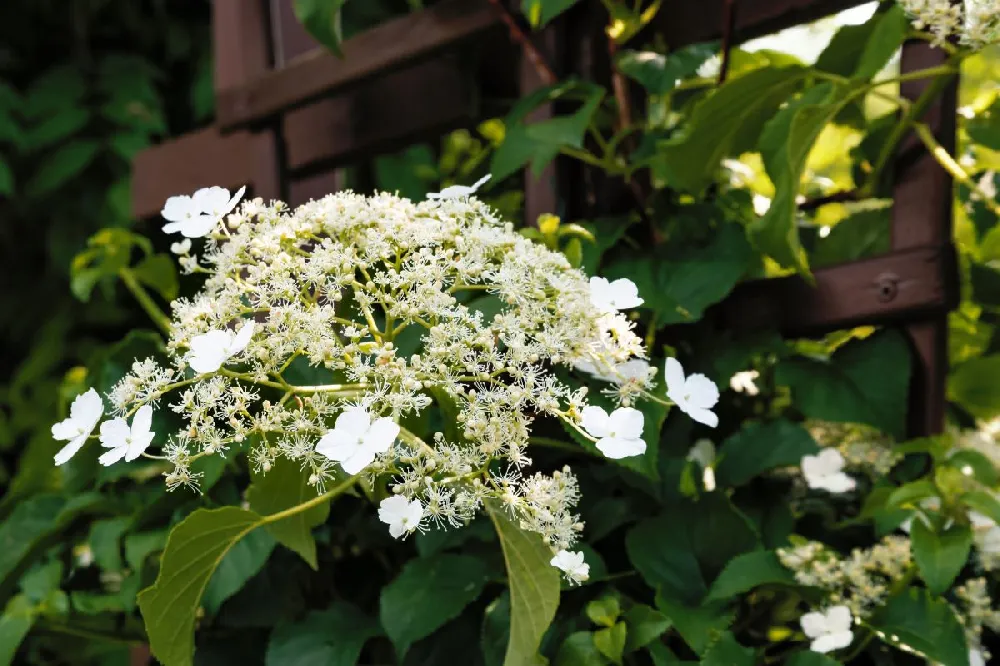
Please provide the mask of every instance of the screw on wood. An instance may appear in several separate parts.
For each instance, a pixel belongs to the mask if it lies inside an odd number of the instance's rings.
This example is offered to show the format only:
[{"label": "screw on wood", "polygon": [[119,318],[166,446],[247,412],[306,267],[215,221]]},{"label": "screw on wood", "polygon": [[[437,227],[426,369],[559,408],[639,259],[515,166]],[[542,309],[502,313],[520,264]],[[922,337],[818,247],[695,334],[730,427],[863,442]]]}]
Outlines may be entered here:
[{"label": "screw on wood", "polygon": [[893,273],[882,273],[876,278],[875,283],[878,290],[878,301],[885,303],[890,302],[895,299],[898,294],[899,276]]}]

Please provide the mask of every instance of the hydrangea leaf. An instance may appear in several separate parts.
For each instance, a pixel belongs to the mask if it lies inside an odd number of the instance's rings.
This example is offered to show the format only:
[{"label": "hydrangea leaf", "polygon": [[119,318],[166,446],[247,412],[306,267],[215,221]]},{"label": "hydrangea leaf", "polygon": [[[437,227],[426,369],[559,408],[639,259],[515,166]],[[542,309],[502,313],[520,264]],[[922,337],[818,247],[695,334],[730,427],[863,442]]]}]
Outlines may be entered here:
[{"label": "hydrangea leaf", "polygon": [[911,355],[906,341],[899,332],[887,328],[862,340],[852,340],[833,353],[826,361],[804,357],[796,357],[782,361],[776,370],[776,383],[790,387],[794,403],[808,417],[839,422],[868,424],[901,439],[905,430],[907,398],[911,368]]},{"label": "hydrangea leaf", "polygon": [[803,456],[817,453],[820,447],[803,427],[785,420],[777,420],[769,423],[751,423],[724,441],[719,450],[719,463],[715,471],[717,483],[721,486],[738,486],[746,483],[761,473],[774,468],[799,464]]},{"label": "hydrangea leaf", "polygon": [[224,602],[235,594],[254,576],[263,568],[274,549],[276,543],[275,538],[267,531],[262,529],[252,531],[233,545],[217,566],[202,596],[201,604],[208,613],[213,614],[217,613]]},{"label": "hydrangea leaf", "polygon": [[674,627],[688,645],[698,654],[704,654],[711,644],[714,637],[731,625],[735,617],[734,611],[730,610],[726,602],[713,602],[701,605],[688,605],[661,592],[656,597],[656,605],[672,622]]},{"label": "hydrangea leaf", "polygon": [[348,0],[294,0],[293,7],[296,17],[312,37],[339,57],[343,56],[341,45],[342,38],[341,17],[341,10]]},{"label": "hydrangea leaf", "polygon": [[695,74],[701,65],[718,53],[718,43],[713,42],[690,45],[666,55],[657,52],[625,50],[621,52],[616,62],[617,67],[622,73],[638,82],[652,94],[660,95],[668,93],[674,89],[679,81]]},{"label": "hydrangea leaf", "polygon": [[754,551],[737,556],[729,562],[713,583],[706,600],[711,601],[728,599],[747,592],[761,585],[771,584],[796,585],[794,574],[781,564],[776,554],[772,551]]},{"label": "hydrangea leaf", "polygon": [[538,655],[538,650],[542,637],[552,621],[559,603],[560,574],[550,563],[553,554],[538,535],[525,532],[504,513],[503,508],[493,503],[486,506],[499,537],[505,560],[510,590],[510,639],[504,661],[504,666],[533,666],[543,663]]},{"label": "hydrangea leaf", "polygon": [[608,662],[602,655],[595,644],[593,632],[581,631],[569,635],[558,650],[555,661],[555,666],[607,666]]},{"label": "hydrangea leaf", "polygon": [[522,11],[528,19],[532,27],[539,28],[544,26],[558,16],[579,2],[579,0],[521,0]]},{"label": "hydrangea leaf", "polygon": [[480,558],[448,554],[441,554],[428,558],[420,558],[409,561],[397,578],[383,588],[380,601],[380,616],[382,625],[401,658],[416,641],[429,635],[449,621],[458,616],[465,607],[479,596],[488,578],[487,566]]},{"label": "hydrangea leaf", "polygon": [[719,638],[712,643],[706,651],[701,662],[701,666],[753,666],[756,662],[756,655],[753,649],[741,646],[731,632],[724,632]]},{"label": "hydrangea leaf", "polygon": [[839,666],[840,662],[826,655],[809,650],[805,650],[789,656],[786,662],[786,666]]},{"label": "hydrangea leaf", "polygon": [[627,627],[627,638],[625,648],[625,653],[638,650],[656,639],[668,630],[672,624],[668,618],[659,611],[649,606],[642,604],[635,604],[624,614],[624,620]]},{"label": "hydrangea leaf", "polygon": [[[934,599],[926,589],[910,588],[889,600],[870,620],[871,626],[889,637],[896,637],[899,644],[904,645],[925,655],[928,660],[952,666],[969,666],[968,648],[962,626],[950,605],[944,599]],[[887,639],[890,645],[896,643]]]},{"label": "hydrangea leaf", "polygon": [[948,382],[948,396],[950,401],[958,403],[965,410],[982,419],[990,419],[1000,414],[1000,383],[996,380],[1000,372],[1000,353],[974,358],[963,363],[951,372]]},{"label": "hydrangea leaf", "polygon": [[948,589],[968,560],[972,544],[972,532],[967,525],[954,525],[937,533],[922,520],[913,520],[911,527],[911,540],[913,557],[918,567],[921,577],[933,594],[940,595]]},{"label": "hydrangea leaf", "polygon": [[[256,475],[247,491],[247,498],[251,509],[260,515],[270,515],[300,504],[316,496],[314,488],[308,484],[309,470],[302,470],[298,464],[280,457],[266,474]],[[316,545],[311,530],[326,521],[330,510],[330,503],[322,503],[314,507],[283,519],[266,525],[266,529],[281,544],[299,554],[313,569],[317,569]]]},{"label": "hydrangea leaf", "polygon": [[192,513],[172,530],[163,553],[159,573],[154,584],[139,594],[138,601],[154,656],[166,666],[191,666],[193,662],[195,620],[202,595],[217,566],[236,543],[259,526],[261,519],[258,514],[234,506],[210,510],[200,509]]},{"label": "hydrangea leaf", "polygon": [[339,601],[326,610],[311,612],[299,621],[280,624],[274,629],[269,642],[266,657],[266,666],[352,666],[357,663],[362,649],[367,640],[382,633],[378,623],[350,604]]},{"label": "hydrangea leaf", "polygon": [[0,664],[13,664],[19,646],[33,626],[37,609],[24,595],[17,595],[10,600],[0,618]]}]

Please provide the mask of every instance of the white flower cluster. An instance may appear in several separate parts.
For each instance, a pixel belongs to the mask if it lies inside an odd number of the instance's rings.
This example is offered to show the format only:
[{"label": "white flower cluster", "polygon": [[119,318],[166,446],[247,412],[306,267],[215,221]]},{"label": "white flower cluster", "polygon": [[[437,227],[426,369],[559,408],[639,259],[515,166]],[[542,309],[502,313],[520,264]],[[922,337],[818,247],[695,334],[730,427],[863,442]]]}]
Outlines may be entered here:
[{"label": "white flower cluster", "polygon": [[[117,419],[101,427],[101,443],[112,449],[101,462],[137,458],[150,445],[152,408],[170,393],[169,407],[184,423],[163,447],[168,487],[198,484],[191,464],[200,457],[245,450],[256,470],[266,473],[280,456],[300,464],[318,489],[341,474],[391,478],[392,495],[381,503],[379,516],[399,538],[426,524],[463,525],[490,499],[500,501],[521,525],[540,534],[556,555],[552,563],[577,582],[586,579],[588,568],[569,550],[583,526],[572,510],[580,494],[571,471],[526,476],[530,427],[539,414],[560,419],[614,459],[645,452],[643,413],[631,406],[638,399],[661,400],[650,393],[653,374],[632,322],[619,311],[643,304],[630,280],[588,279],[562,255],[524,238],[471,195],[475,187],[447,190],[421,204],[384,193],[369,198],[345,191],[290,211],[282,203],[238,202],[220,187],[167,201],[165,231],[205,240],[199,257],[186,241],[176,249],[186,270],[207,275],[202,291],[193,298],[174,301],[168,368],[151,360],[139,361],[108,395]],[[702,423],[716,426],[717,387],[701,374],[685,377],[679,362],[667,360],[668,400]],[[101,398],[92,389],[73,405],[70,418],[53,428],[53,435],[71,441],[56,459],[64,463],[81,447],[104,413]],[[587,388],[574,389],[555,372],[558,367],[582,369],[609,381],[620,406],[610,413],[586,403]],[[401,424],[436,402],[446,422],[429,442]]]},{"label": "white flower cluster", "polygon": [[910,16],[916,29],[929,31],[934,37],[934,44],[942,44],[951,38],[956,38],[962,43],[976,49],[982,48],[1000,40],[1000,2],[996,0],[965,0],[965,2],[955,2],[951,0],[899,0],[900,4]]}]

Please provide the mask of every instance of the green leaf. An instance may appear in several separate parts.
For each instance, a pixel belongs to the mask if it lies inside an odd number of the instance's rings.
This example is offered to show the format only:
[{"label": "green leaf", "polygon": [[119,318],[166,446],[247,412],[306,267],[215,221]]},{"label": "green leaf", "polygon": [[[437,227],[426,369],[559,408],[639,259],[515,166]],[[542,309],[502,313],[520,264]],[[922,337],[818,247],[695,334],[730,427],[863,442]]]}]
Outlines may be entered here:
[{"label": "green leaf", "polygon": [[1000,415],[1000,382],[996,381],[1000,373],[1000,353],[970,359],[951,371],[948,382],[948,398],[975,416],[987,420]]},{"label": "green leaf", "polygon": [[983,491],[973,491],[962,495],[961,499],[969,508],[989,517],[1000,525],[1000,502],[991,492]]},{"label": "green leaf", "polygon": [[936,497],[938,494],[938,490],[932,481],[925,479],[920,479],[905,484],[893,490],[885,500],[885,506],[888,508],[905,507],[915,507],[920,500],[929,497]]},{"label": "green leaf", "polygon": [[808,432],[798,425],[782,419],[766,423],[752,422],[724,441],[719,450],[719,462],[715,471],[717,483],[722,487],[743,485],[761,473],[779,467],[798,465],[803,456],[818,453],[819,447]]},{"label": "green leaf", "polygon": [[414,642],[429,635],[459,614],[465,607],[479,596],[488,578],[487,566],[480,558],[460,555],[441,554],[428,558],[409,560],[398,577],[382,589],[380,604],[381,623],[402,658]]},{"label": "green leaf", "polygon": [[[270,515],[303,503],[315,497],[317,492],[308,482],[309,472],[300,468],[298,464],[285,458],[279,458],[268,472],[254,475],[253,481],[247,490],[247,497],[251,510],[262,516]],[[330,511],[330,504],[325,502],[307,510],[266,525],[265,529],[281,544],[297,553],[314,569],[318,569],[315,540],[312,535],[312,529],[326,521]]]},{"label": "green leaf", "polygon": [[11,196],[14,194],[15,184],[12,170],[6,161],[0,158],[0,195]]},{"label": "green leaf", "polygon": [[293,7],[295,15],[312,37],[339,57],[343,57],[341,46],[342,37],[341,22],[341,11],[348,0],[294,0]]},{"label": "green leaf", "polygon": [[509,593],[506,589],[501,595],[492,601],[487,607],[484,613],[480,639],[485,666],[502,666],[509,641],[510,631],[510,598]]},{"label": "green leaf", "polygon": [[89,538],[89,544],[95,561],[103,570],[113,572],[120,571],[123,567],[121,555],[121,537],[132,521],[128,518],[114,518],[94,522],[91,526]]},{"label": "green leaf", "polygon": [[201,605],[209,614],[216,614],[224,602],[238,592],[248,580],[260,572],[270,556],[276,544],[274,537],[265,530],[254,530],[238,541],[226,554],[216,568],[202,596]]},{"label": "green leaf", "polygon": [[969,526],[957,524],[937,533],[922,520],[912,520],[910,532],[913,558],[918,566],[920,575],[932,593],[939,596],[949,588],[964,566],[968,559],[972,543],[972,533]]},{"label": "green leaf", "polygon": [[657,324],[664,325],[679,323],[692,323],[701,319],[706,308],[722,300],[733,288],[749,269],[753,254],[742,227],[727,223],[717,230],[708,246],[691,250],[676,258],[646,257],[632,257],[608,266],[603,272],[609,279],[628,277],[638,286],[640,295],[646,299],[644,306],[652,308],[657,314]]},{"label": "green leaf", "polygon": [[904,437],[911,362],[910,350],[906,341],[899,332],[891,329],[884,329],[864,339],[850,341],[839,349],[826,361],[803,357],[797,357],[781,361],[776,372],[776,383],[790,387],[794,404],[808,417],[839,422],[868,424],[898,438]]},{"label": "green leaf", "polygon": [[250,533],[260,524],[260,515],[233,506],[210,510],[198,509],[172,529],[162,556],[158,575],[153,585],[140,593],[138,599],[153,654],[166,666],[191,666],[193,662],[195,621],[202,595],[216,568],[233,546]]},{"label": "green leaf", "polygon": [[613,626],[602,629],[594,632],[593,639],[594,644],[599,652],[615,664],[621,664],[623,652],[625,648],[627,631],[626,626],[623,622],[619,622]]},{"label": "green leaf", "polygon": [[798,87],[808,71],[797,66],[763,67],[728,80],[693,110],[686,133],[678,139],[672,139],[661,146],[670,184],[693,193],[700,193],[713,181],[722,159],[728,156],[736,156],[754,149],[761,130],[782,104]]},{"label": "green leaf", "polygon": [[26,597],[18,595],[9,601],[0,619],[0,665],[8,666],[13,663],[19,646],[30,630],[34,623],[37,609]]},{"label": "green leaf", "polygon": [[982,146],[995,150],[1000,150],[1000,97],[997,97],[987,109],[965,122],[965,129],[971,139]]},{"label": "green leaf", "polygon": [[535,666],[543,663],[537,653],[541,640],[552,621],[559,603],[560,575],[550,563],[552,553],[538,535],[525,532],[497,504],[487,503],[487,509],[496,529],[504,555],[510,590],[510,637],[504,662],[504,666]]},{"label": "green leaf", "polygon": [[596,624],[606,627],[614,626],[620,616],[621,610],[619,602],[616,596],[609,594],[590,601],[585,608],[585,612],[589,619]]},{"label": "green leaf", "polygon": [[797,225],[799,188],[810,152],[821,131],[852,98],[853,89],[825,83],[814,87],[779,111],[767,124],[760,137],[759,147],[767,173],[775,187],[775,195],[767,212],[751,224],[752,235],[759,249],[784,267],[793,267],[804,273],[808,273],[808,265],[800,243]]},{"label": "green leaf", "polygon": [[656,605],[672,622],[674,627],[688,645],[698,654],[702,654],[707,650],[718,633],[727,629],[732,623],[736,614],[727,608],[727,602],[715,602],[702,605],[687,605],[661,592],[656,597]]},{"label": "green leaf", "polygon": [[680,80],[690,77],[709,59],[718,54],[718,43],[693,44],[666,55],[651,51],[638,51],[626,50],[621,52],[616,62],[619,71],[638,82],[651,94],[661,95],[672,91]]},{"label": "green leaf", "polygon": [[650,587],[663,591],[667,597],[676,598],[689,605],[699,603],[708,591],[708,581],[713,580],[734,557],[758,547],[758,538],[750,524],[720,492],[703,495],[697,502],[683,502],[665,508],[659,516],[642,521],[630,530],[626,538],[626,547],[630,560]]},{"label": "green leaf", "polygon": [[85,107],[70,106],[59,110],[56,114],[50,116],[26,132],[22,141],[22,148],[27,152],[33,152],[65,140],[78,132],[86,126],[90,120],[91,114]]},{"label": "green leaf", "polygon": [[77,140],[60,147],[42,161],[40,166],[29,180],[25,188],[26,195],[31,198],[38,198],[57,189],[80,173],[94,160],[100,148],[100,144],[93,140]]},{"label": "green leaf", "polygon": [[154,289],[167,301],[171,301],[176,298],[179,288],[178,284],[177,269],[172,258],[166,254],[161,253],[144,258],[139,264],[132,268],[133,274],[144,284]]},{"label": "green leaf", "polygon": [[863,210],[850,214],[833,226],[827,238],[818,238],[810,257],[810,262],[815,267],[835,265],[885,253],[890,250],[890,233],[891,227],[890,208],[880,208],[869,210]]},{"label": "green leaf", "polygon": [[898,4],[892,4],[886,12],[873,17],[874,27],[861,54],[853,78],[869,81],[885,67],[902,44],[906,37],[909,27],[909,20],[903,7]]},{"label": "green leaf", "polygon": [[701,662],[701,666],[754,666],[756,659],[756,654],[754,650],[740,645],[732,633],[726,632],[706,650]]},{"label": "green leaf", "polygon": [[711,601],[730,599],[762,585],[774,584],[783,585],[796,585],[794,574],[783,566],[774,551],[753,551],[738,556],[729,562],[713,583],[706,600]]},{"label": "green leaf", "polygon": [[601,654],[594,642],[594,633],[584,631],[571,634],[560,647],[555,658],[555,666],[606,666],[608,662]]},{"label": "green leaf", "polygon": [[378,623],[347,602],[337,601],[325,611],[312,611],[300,621],[280,624],[272,632],[266,654],[266,666],[352,666],[357,663],[363,647],[367,640],[381,633]]},{"label": "green leaf", "polygon": [[810,650],[805,650],[791,655],[785,662],[785,666],[839,666],[840,663],[832,658],[820,653],[814,652]]},{"label": "green leaf", "polygon": [[552,20],[579,2],[579,0],[522,0],[521,7],[524,14],[533,28],[539,28],[544,26]]},{"label": "green leaf", "polygon": [[951,666],[969,666],[968,650],[962,625],[947,601],[933,598],[927,590],[910,588],[887,602],[870,620],[871,626],[891,637],[898,637],[898,642],[920,652],[930,660]]},{"label": "green leaf", "polygon": [[640,649],[661,636],[670,628],[671,622],[667,617],[657,610],[644,604],[635,604],[624,614],[624,621],[628,629],[625,649],[626,653]]}]

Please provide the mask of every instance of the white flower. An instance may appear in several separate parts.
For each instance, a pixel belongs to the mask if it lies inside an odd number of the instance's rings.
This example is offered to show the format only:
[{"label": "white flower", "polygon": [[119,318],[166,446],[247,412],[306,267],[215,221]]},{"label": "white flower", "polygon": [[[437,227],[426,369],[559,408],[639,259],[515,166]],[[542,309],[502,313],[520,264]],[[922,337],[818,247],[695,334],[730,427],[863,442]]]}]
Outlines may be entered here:
[{"label": "white flower", "polygon": [[418,527],[423,515],[423,508],[419,500],[408,501],[404,496],[395,495],[381,501],[378,514],[381,521],[388,524],[391,537],[397,538],[412,531]]},{"label": "white flower", "polygon": [[453,185],[445,188],[441,191],[436,193],[429,193],[427,196],[428,199],[452,199],[471,196],[484,184],[492,177],[489,173],[471,186]]},{"label": "white flower", "polygon": [[186,237],[183,241],[170,244],[170,251],[175,254],[180,255],[187,255],[191,248],[191,239]]},{"label": "white flower", "polygon": [[573,552],[564,550],[560,550],[550,561],[551,565],[563,571],[570,580],[577,583],[585,581],[589,578],[589,566],[584,560],[584,554],[581,552]]},{"label": "white flower", "polygon": [[802,458],[801,465],[802,471],[809,488],[825,490],[832,493],[843,493],[855,488],[855,480],[842,471],[845,464],[843,456],[836,449],[826,448],[817,455],[807,455]]},{"label": "white flower", "polygon": [[92,388],[86,392],[76,397],[70,407],[70,415],[67,419],[55,424],[51,428],[52,437],[57,440],[69,440],[68,444],[63,447],[55,456],[55,465],[62,465],[74,456],[81,448],[94,429],[103,414],[103,405],[100,395]]},{"label": "white flower", "polygon": [[715,489],[716,485],[714,470],[716,451],[714,444],[711,440],[705,439],[700,439],[692,446],[686,458],[702,467],[703,471],[703,481],[706,491],[711,492]]},{"label": "white flower", "polygon": [[243,351],[249,343],[253,334],[255,326],[254,321],[246,321],[238,331],[224,330],[212,331],[195,337],[191,340],[189,352],[185,358],[195,372],[199,374],[217,371],[230,358]]},{"label": "white flower", "polygon": [[644,299],[639,297],[636,285],[630,280],[626,278],[621,278],[611,282],[604,278],[594,276],[590,278],[590,299],[593,306],[603,311],[610,312],[637,307],[644,303]]},{"label": "white flower", "polygon": [[388,450],[400,432],[400,426],[388,418],[380,418],[373,420],[365,407],[352,407],[347,409],[337,418],[334,429],[326,433],[317,444],[316,451],[330,459],[341,463],[342,468],[349,474],[356,474],[373,462],[377,454]]},{"label": "white flower", "polygon": [[581,425],[588,434],[597,439],[596,446],[607,457],[617,459],[644,454],[647,445],[641,438],[644,425],[644,415],[638,410],[630,407],[618,408],[609,416],[605,410],[596,406],[587,406],[581,412]]},{"label": "white flower", "polygon": [[754,381],[759,378],[759,372],[755,370],[746,371],[738,372],[731,377],[730,382],[731,389],[737,392],[741,392],[746,393],[751,396],[755,396],[759,394],[759,390]]},{"label": "white flower", "polygon": [[980,553],[988,555],[996,555],[1000,554],[1000,526],[995,525],[987,530],[975,532],[975,538],[977,547]]},{"label": "white flower", "polygon": [[983,653],[980,649],[973,648],[969,650],[969,666],[987,666],[987,662]]},{"label": "white flower", "polygon": [[800,622],[805,635],[812,639],[811,650],[816,652],[825,653],[846,647],[852,642],[853,636],[851,626],[853,621],[850,610],[845,606],[841,605],[829,608],[825,613],[815,612],[808,613],[802,616]]},{"label": "white flower", "polygon": [[99,461],[102,465],[108,466],[124,458],[127,461],[132,461],[139,457],[149,446],[155,434],[151,429],[153,411],[151,406],[145,405],[136,412],[130,428],[125,418],[119,418],[103,423],[100,430],[100,439],[102,446],[111,449],[100,456]]},{"label": "white flower", "polygon": [[180,232],[185,238],[197,238],[208,235],[221,219],[235,208],[245,192],[245,185],[231,198],[228,190],[221,187],[201,188],[191,196],[183,195],[168,198],[160,214],[169,222],[162,227],[165,233]]},{"label": "white flower", "polygon": [[719,400],[719,392],[717,386],[703,374],[694,374],[686,378],[681,364],[674,358],[667,358],[665,366],[665,378],[667,385],[667,397],[694,420],[714,428],[718,425],[718,417],[711,410]]},{"label": "white flower", "polygon": [[631,381],[644,380],[648,377],[650,365],[645,359],[633,359],[617,364],[612,368],[605,364],[598,364],[588,360],[581,360],[574,363],[576,369],[591,375],[600,380],[620,384],[624,384]]}]

